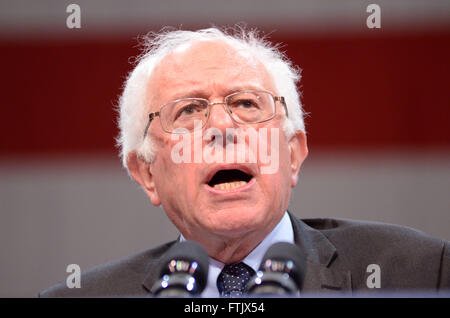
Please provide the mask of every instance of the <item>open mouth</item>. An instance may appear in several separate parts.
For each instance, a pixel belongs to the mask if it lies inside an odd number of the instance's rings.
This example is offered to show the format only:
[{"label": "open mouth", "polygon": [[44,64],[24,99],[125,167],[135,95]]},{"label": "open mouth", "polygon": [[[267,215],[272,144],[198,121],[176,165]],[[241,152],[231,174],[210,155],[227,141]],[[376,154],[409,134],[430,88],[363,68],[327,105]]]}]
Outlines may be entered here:
[{"label": "open mouth", "polygon": [[236,169],[232,169],[228,170],[220,170],[216,172],[208,183],[209,186],[220,190],[230,190],[246,185],[252,178],[252,176],[240,170]]}]

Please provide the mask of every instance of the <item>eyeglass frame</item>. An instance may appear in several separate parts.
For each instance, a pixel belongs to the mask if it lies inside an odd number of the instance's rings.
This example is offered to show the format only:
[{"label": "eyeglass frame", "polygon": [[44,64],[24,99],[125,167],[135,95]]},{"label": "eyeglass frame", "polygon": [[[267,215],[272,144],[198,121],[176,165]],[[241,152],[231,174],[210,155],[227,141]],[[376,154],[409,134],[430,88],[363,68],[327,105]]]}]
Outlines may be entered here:
[{"label": "eyeglass frame", "polygon": [[[210,102],[209,100],[202,98],[183,98],[174,100],[164,104],[160,107],[159,111],[155,112],[149,113],[148,117],[149,117],[148,121],[146,125],[143,137],[145,139],[148,132],[149,127],[154,118],[158,116],[160,119],[161,126],[163,130],[168,133],[174,133],[174,131],[168,132],[163,126],[160,114],[162,109],[168,105],[174,103],[184,100],[190,100],[188,99],[197,100],[202,100],[207,102],[208,114],[207,118],[205,122],[202,127],[203,128],[209,120],[210,112],[212,106],[218,104],[223,104],[226,106],[225,109],[234,123],[241,124],[253,124],[260,123],[268,121],[272,119],[276,116],[276,103],[277,101],[281,102],[284,107],[286,113],[286,117],[288,117],[288,111],[284,96],[276,96],[269,91],[261,90],[244,90],[242,91],[238,91],[225,96],[223,102]],[[269,118],[261,121],[245,123],[246,122],[237,122],[232,116],[226,100],[232,96],[247,92],[262,92],[270,94],[273,99],[275,107],[273,115]]]}]

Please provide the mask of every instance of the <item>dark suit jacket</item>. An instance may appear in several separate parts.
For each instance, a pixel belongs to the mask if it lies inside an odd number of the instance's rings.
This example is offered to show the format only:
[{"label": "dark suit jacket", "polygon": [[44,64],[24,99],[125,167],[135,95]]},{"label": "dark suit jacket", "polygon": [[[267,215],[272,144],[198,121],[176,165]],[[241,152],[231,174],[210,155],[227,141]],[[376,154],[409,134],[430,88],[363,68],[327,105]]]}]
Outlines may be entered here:
[{"label": "dark suit jacket", "polygon": [[[295,242],[307,255],[307,266],[301,294],[328,295],[332,294],[341,295],[381,295],[385,292],[448,292],[450,288],[450,242],[428,236],[417,230],[395,225],[371,222],[363,222],[341,219],[310,219],[300,220],[289,213],[293,226]],[[94,268],[81,275],[81,288],[68,289],[64,281],[40,293],[39,297],[137,297],[151,296],[151,288],[158,278],[157,267],[160,257],[177,241],[173,241],[157,247],[120,260]],[[369,264],[379,265],[381,288],[368,288],[367,281],[372,272],[366,272]]]}]

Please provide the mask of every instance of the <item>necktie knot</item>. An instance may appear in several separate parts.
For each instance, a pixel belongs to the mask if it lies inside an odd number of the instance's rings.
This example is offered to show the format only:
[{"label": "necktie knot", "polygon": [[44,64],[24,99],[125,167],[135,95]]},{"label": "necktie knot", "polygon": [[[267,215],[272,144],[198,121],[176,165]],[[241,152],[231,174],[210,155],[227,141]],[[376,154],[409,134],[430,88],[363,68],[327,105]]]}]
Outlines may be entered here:
[{"label": "necktie knot", "polygon": [[244,293],[245,287],[248,282],[255,272],[252,268],[245,264],[241,262],[236,264],[225,265],[218,277],[217,284],[219,290],[222,297],[241,297]]}]

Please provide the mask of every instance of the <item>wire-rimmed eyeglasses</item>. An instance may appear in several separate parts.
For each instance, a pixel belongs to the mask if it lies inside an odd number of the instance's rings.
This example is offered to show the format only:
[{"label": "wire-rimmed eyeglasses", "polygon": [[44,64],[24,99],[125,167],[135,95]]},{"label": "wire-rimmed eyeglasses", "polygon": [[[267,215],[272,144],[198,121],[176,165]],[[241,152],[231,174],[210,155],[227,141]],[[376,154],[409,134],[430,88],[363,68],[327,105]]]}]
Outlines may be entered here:
[{"label": "wire-rimmed eyeglasses", "polygon": [[208,121],[212,106],[218,104],[223,104],[225,109],[233,121],[239,124],[254,124],[268,121],[274,118],[276,114],[276,102],[281,102],[288,117],[288,112],[284,97],[280,96],[275,96],[270,92],[262,90],[244,90],[233,93],[225,97],[223,102],[214,102],[210,103],[207,99],[201,98],[185,98],[172,101],[161,106],[160,110],[149,114],[149,118],[144,133],[144,138],[146,137],[150,124],[156,116],[159,116],[162,128],[165,132],[172,133],[181,133],[190,132],[197,128],[195,121],[201,121],[203,128]]}]

